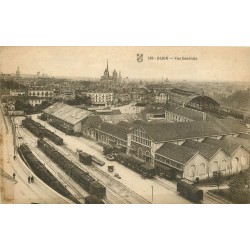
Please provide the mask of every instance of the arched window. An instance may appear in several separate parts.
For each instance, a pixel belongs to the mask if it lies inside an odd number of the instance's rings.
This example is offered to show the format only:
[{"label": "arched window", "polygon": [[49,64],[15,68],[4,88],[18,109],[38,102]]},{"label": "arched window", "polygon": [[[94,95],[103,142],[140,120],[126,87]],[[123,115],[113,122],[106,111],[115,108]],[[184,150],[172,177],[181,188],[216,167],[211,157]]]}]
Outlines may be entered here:
[{"label": "arched window", "polygon": [[247,163],[247,161],[246,156],[242,156],[241,161],[241,163],[244,167]]},{"label": "arched window", "polygon": [[219,170],[219,166],[217,161],[214,161],[213,164],[212,168],[212,172],[218,172]]},{"label": "arched window", "polygon": [[201,163],[199,167],[199,175],[201,176],[205,175],[206,170],[205,165],[204,163]]},{"label": "arched window", "polygon": [[196,168],[193,164],[191,167],[190,165],[189,172],[189,177],[190,175],[191,180],[194,180],[195,176]]},{"label": "arched window", "polygon": [[239,160],[236,156],[232,161],[232,171],[234,172],[238,172],[239,170]]},{"label": "arched window", "polygon": [[221,164],[221,171],[224,172],[227,170],[227,161],[224,159]]},{"label": "arched window", "polygon": [[242,169],[246,169],[247,161],[247,160],[246,156],[242,156],[241,159],[241,161]]}]

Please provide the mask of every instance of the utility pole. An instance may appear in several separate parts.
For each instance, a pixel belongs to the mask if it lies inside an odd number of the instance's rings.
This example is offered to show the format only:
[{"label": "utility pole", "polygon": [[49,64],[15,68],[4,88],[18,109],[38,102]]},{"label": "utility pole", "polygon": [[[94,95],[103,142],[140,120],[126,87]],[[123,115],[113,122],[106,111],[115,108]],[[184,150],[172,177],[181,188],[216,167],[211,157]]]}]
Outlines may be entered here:
[{"label": "utility pole", "polygon": [[152,205],[153,203],[153,185],[151,186],[152,190]]}]

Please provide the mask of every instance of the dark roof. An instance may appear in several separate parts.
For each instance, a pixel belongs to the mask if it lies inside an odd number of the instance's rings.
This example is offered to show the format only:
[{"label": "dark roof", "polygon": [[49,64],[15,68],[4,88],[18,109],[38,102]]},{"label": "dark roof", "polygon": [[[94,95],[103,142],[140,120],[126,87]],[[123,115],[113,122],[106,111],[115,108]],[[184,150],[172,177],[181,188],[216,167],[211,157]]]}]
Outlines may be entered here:
[{"label": "dark roof", "polygon": [[[170,107],[165,111],[168,111],[177,114],[195,121],[199,121],[203,120],[203,113],[204,112],[200,111],[185,107]],[[209,120],[216,119],[215,117],[211,115],[206,113],[206,120]]]},{"label": "dark roof", "polygon": [[241,145],[243,147],[250,153],[250,140],[237,137],[228,136],[224,136],[222,139],[222,141],[224,141],[228,143],[238,143],[238,145]]},{"label": "dark roof", "polygon": [[250,134],[240,133],[238,136],[239,138],[246,139],[250,140]]},{"label": "dark roof", "polygon": [[101,116],[95,115],[91,116],[88,117],[88,118],[90,122],[94,128],[98,128],[99,125],[103,122],[101,118],[99,117]]},{"label": "dark roof", "polygon": [[125,127],[117,126],[117,125],[105,122],[104,122],[97,128],[101,131],[108,134],[123,140],[127,141],[127,135],[129,131],[130,130],[123,128]]},{"label": "dark roof", "polygon": [[194,121],[190,122],[168,123],[153,123],[155,124],[141,122],[140,125],[152,138],[154,141],[159,142],[178,140],[191,138],[206,137],[217,135],[223,135],[244,132],[248,129],[237,121],[233,119],[217,119],[213,121]]},{"label": "dark roof", "polygon": [[121,114],[121,111],[118,109],[112,110],[108,110],[102,109],[104,110],[96,110],[95,112],[96,114],[105,115],[114,115]]},{"label": "dark roof", "polygon": [[138,125],[135,125],[135,124],[124,121],[121,121],[119,122],[115,125],[123,127],[129,130],[132,128],[133,128]]},{"label": "dark roof", "polygon": [[218,152],[219,148],[205,143],[198,142],[191,140],[187,140],[181,145],[183,146],[194,149],[199,151],[200,153],[201,154],[208,159],[209,159],[215,155]]},{"label": "dark roof", "polygon": [[183,116],[195,121],[203,120],[203,112],[191,109],[190,108],[180,107],[174,108],[176,107],[170,107],[165,111],[168,112],[168,111],[176,114],[179,115]]},{"label": "dark roof", "polygon": [[167,158],[183,164],[185,164],[195,156],[198,152],[198,150],[196,150],[182,146],[171,143],[164,143],[155,153],[163,156]]},{"label": "dark roof", "polygon": [[232,142],[229,143],[225,141],[221,140],[219,140],[211,138],[207,138],[201,143],[204,143],[212,145],[219,147],[225,152],[229,155],[231,155],[241,146],[238,143]]}]

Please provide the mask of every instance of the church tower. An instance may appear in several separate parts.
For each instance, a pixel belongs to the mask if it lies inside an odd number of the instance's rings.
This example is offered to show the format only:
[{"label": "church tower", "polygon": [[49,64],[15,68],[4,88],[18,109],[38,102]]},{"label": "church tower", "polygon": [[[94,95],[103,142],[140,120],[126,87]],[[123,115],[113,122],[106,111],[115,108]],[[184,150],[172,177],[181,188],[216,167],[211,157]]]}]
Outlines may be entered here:
[{"label": "church tower", "polygon": [[18,65],[16,72],[16,76],[17,78],[20,77],[20,72],[19,67]]},{"label": "church tower", "polygon": [[104,75],[105,79],[109,79],[109,74],[108,63],[108,59],[107,62],[107,67],[104,72]]}]

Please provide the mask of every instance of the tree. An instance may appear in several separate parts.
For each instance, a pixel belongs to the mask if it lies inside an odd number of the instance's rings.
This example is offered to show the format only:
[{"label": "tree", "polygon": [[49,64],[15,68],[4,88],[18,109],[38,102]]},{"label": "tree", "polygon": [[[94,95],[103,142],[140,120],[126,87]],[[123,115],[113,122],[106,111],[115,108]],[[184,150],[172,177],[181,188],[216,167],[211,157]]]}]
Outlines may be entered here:
[{"label": "tree", "polygon": [[219,172],[215,172],[213,178],[215,184],[217,185],[218,189],[218,191],[221,184],[222,184],[224,179],[222,174],[219,170]]},{"label": "tree", "polygon": [[239,194],[244,192],[246,188],[245,179],[244,181],[244,176],[240,174],[235,176],[234,176],[230,182],[229,181],[230,192],[233,194]]}]

